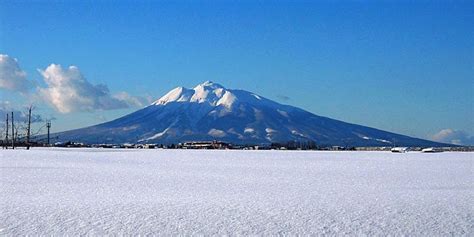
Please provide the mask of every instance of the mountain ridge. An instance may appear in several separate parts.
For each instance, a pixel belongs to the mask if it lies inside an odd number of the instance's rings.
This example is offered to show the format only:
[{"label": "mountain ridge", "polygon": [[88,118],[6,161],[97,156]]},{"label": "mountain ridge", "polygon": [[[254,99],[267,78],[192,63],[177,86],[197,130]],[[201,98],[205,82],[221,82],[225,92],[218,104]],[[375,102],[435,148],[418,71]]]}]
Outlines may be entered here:
[{"label": "mountain ridge", "polygon": [[254,93],[243,90],[228,89],[217,83],[207,81],[192,88],[176,87],[148,106],[132,113],[108,122],[84,128],[67,131],[55,134],[62,141],[75,141],[89,143],[160,143],[165,144],[201,140],[219,140],[236,144],[257,144],[293,141],[313,141],[320,145],[365,146],[444,146],[444,144],[407,136],[320,116],[290,105],[281,104]]}]

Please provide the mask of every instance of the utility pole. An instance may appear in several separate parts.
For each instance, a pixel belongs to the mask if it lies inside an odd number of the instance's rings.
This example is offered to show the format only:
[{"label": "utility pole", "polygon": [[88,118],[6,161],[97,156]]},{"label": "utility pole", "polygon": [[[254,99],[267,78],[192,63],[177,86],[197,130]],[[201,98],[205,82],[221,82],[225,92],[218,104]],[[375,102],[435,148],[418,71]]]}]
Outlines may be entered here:
[{"label": "utility pole", "polygon": [[28,119],[27,134],[27,138],[26,142],[27,150],[31,149],[30,148],[30,139],[31,123],[31,116],[32,106],[30,106],[28,112]]},{"label": "utility pole", "polygon": [[50,146],[50,134],[51,122],[49,121],[48,120],[46,125],[47,129],[47,145]]},{"label": "utility pole", "polygon": [[15,134],[14,130],[15,132],[14,128],[15,130],[14,125],[14,112],[11,112],[11,116],[12,132],[12,149],[15,149]]},{"label": "utility pole", "polygon": [[5,146],[4,144],[5,149],[8,149],[8,140],[9,124],[9,115],[7,112],[6,117],[6,133],[5,142]]}]

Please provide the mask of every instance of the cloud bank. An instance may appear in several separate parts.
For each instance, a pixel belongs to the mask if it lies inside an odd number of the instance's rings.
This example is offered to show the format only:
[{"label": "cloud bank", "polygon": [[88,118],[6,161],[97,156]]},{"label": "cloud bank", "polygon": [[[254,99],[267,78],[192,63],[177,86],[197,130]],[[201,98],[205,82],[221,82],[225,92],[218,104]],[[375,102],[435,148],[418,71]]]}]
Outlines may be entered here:
[{"label": "cloud bank", "polygon": [[[15,123],[25,123],[29,120],[28,119],[27,109],[25,107],[25,111],[15,110],[11,108],[11,103],[8,101],[0,101],[0,122],[4,124],[7,114],[9,115],[10,122],[11,120],[11,116],[10,118],[12,111],[14,114],[14,119]],[[46,121],[39,115],[32,112],[31,121],[33,123],[38,123]]]},{"label": "cloud bank", "polygon": [[133,96],[127,93],[128,92],[123,92],[116,93],[113,97],[121,101],[125,102],[128,106],[132,107],[136,107],[138,108],[143,107],[151,103],[152,103],[152,99],[149,97]]},{"label": "cloud bank", "polygon": [[463,131],[450,129],[443,129],[431,137],[432,140],[439,142],[447,143],[459,145],[474,145],[474,137]]},{"label": "cloud bank", "polygon": [[26,73],[19,67],[18,60],[9,56],[4,54],[0,54],[0,88],[1,88],[22,93],[27,93],[32,87],[32,83],[27,80]]},{"label": "cloud bank", "polygon": [[46,88],[38,88],[38,92],[41,98],[54,107],[59,113],[66,113],[82,111],[92,112],[98,110],[109,110],[133,107],[139,107],[143,106],[143,99],[139,97],[134,97],[125,92],[122,92],[116,95],[112,95],[106,85],[101,84],[93,85],[84,77],[76,66],[71,66],[65,69],[60,65],[52,64],[44,70],[38,70],[42,76],[47,86]]},{"label": "cloud bank", "polygon": [[289,98],[288,96],[279,94],[278,96],[277,94],[277,98],[283,101],[289,101],[290,100],[290,96]]},{"label": "cloud bank", "polygon": [[139,108],[151,103],[150,98],[130,95],[126,92],[120,92],[115,94],[111,94],[107,86],[102,84],[92,84],[84,77],[76,66],[72,66],[65,68],[57,64],[52,64],[43,70],[37,69],[43,78],[46,87],[42,87],[27,79],[27,73],[20,68],[18,60],[5,54],[0,54],[0,89],[8,90],[19,93],[37,102],[38,99],[47,103],[60,113],[81,112],[93,112],[99,110],[110,110],[126,108]]}]

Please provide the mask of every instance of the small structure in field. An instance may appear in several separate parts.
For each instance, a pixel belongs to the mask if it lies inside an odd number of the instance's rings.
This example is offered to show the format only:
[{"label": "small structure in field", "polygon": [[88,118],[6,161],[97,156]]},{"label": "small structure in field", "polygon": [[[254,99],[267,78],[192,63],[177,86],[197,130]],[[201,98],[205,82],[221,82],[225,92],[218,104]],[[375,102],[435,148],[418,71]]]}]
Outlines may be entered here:
[{"label": "small structure in field", "polygon": [[408,147],[395,147],[391,149],[391,152],[396,153],[403,153],[408,152]]},{"label": "small structure in field", "polygon": [[443,152],[443,150],[439,148],[433,147],[428,147],[430,148],[425,148],[421,150],[424,153],[432,153]]}]

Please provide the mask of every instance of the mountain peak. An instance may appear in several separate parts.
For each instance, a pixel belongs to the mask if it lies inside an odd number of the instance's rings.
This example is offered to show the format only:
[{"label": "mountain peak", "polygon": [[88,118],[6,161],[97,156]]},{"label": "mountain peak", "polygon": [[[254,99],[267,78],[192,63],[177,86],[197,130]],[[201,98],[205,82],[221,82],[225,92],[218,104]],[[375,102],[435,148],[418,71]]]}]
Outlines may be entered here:
[{"label": "mountain peak", "polygon": [[222,89],[226,89],[221,85],[212,81],[208,80],[209,81],[206,81],[196,86],[194,89],[201,87],[202,88],[208,88],[217,89],[221,88]]},{"label": "mountain peak", "polygon": [[172,90],[151,105],[165,105],[172,102],[189,103],[207,103],[213,106],[223,105],[229,108],[236,99],[230,90],[228,90],[221,85],[217,83],[210,81],[206,81],[191,89],[182,87],[178,87]]}]

